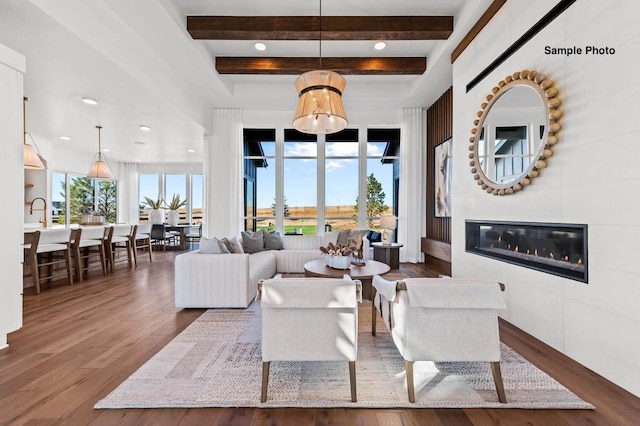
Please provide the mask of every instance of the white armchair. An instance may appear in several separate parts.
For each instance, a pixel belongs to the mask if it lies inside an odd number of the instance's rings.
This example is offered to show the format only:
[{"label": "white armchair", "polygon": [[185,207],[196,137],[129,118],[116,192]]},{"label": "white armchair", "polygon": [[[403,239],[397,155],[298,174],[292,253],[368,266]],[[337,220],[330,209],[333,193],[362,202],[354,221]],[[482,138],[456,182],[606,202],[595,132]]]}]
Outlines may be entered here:
[{"label": "white armchair", "polygon": [[261,402],[265,402],[267,397],[270,361],[340,361],[345,360],[349,362],[351,393],[351,401],[357,401],[355,364],[357,356],[358,314],[357,302],[361,301],[361,282],[346,275],[341,279],[317,278],[278,278],[263,280],[258,284],[258,297],[262,306],[262,350],[263,368]]},{"label": "white armchair", "polygon": [[[408,278],[401,281],[388,281],[378,276],[374,276],[372,284],[377,293],[374,298],[374,302],[392,336],[394,342],[405,361],[406,377],[409,402],[415,402],[415,394],[413,376],[413,362],[418,361],[433,361],[450,362],[461,361],[490,362],[499,401],[505,404],[506,400],[500,367],[500,346],[497,311],[506,307],[501,294],[501,285],[497,282],[464,279]],[[372,325],[372,334],[375,335],[375,321]]]}]

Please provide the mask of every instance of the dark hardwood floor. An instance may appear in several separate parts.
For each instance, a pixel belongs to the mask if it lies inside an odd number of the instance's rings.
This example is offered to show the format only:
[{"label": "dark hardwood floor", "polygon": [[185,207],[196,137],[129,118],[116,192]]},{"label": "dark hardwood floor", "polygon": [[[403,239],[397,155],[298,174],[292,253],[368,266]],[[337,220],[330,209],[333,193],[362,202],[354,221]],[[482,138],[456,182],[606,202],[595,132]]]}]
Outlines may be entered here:
[{"label": "dark hardwood floor", "polygon": [[[96,272],[86,281],[69,286],[61,284],[45,287],[39,296],[27,289],[24,299],[24,326],[9,336],[10,347],[0,352],[0,424],[143,425],[205,424],[210,425],[518,425],[629,425],[640,423],[640,399],[623,390],[507,323],[501,321],[500,330],[503,341],[578,395],[596,406],[596,410],[443,409],[253,409],[247,408],[94,410],[93,405],[116,387],[204,311],[200,309],[177,310],[173,304],[173,262],[176,252],[157,252],[151,265],[144,256],[140,256],[138,268],[130,269],[124,264],[118,265],[116,273],[105,277]],[[437,276],[441,269],[427,265],[402,264],[398,276]]]}]

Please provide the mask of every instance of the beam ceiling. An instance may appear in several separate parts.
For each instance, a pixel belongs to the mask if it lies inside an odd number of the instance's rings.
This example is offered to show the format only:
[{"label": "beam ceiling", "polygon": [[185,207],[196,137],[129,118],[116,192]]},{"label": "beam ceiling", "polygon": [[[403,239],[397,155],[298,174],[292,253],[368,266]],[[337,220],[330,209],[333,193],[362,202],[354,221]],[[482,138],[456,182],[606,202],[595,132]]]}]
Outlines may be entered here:
[{"label": "beam ceiling", "polygon": [[328,69],[344,75],[421,75],[426,71],[426,57],[323,57],[321,65],[318,57],[216,57],[216,70],[221,74],[254,74],[277,75],[291,75],[300,74],[313,69]]},{"label": "beam ceiling", "polygon": [[323,40],[446,40],[453,32],[453,16],[323,16],[320,20],[320,16],[187,16],[187,29],[193,39],[222,40],[319,40],[321,31]]}]

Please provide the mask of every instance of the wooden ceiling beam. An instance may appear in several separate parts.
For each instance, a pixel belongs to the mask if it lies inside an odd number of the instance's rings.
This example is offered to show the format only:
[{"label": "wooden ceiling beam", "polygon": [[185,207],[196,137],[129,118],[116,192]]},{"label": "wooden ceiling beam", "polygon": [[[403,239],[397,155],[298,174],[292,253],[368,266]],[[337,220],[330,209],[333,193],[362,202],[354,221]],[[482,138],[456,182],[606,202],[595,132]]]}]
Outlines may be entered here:
[{"label": "wooden ceiling beam", "polygon": [[[314,16],[187,16],[187,29],[193,39],[222,40],[320,40],[320,17]],[[446,40],[453,32],[453,16],[322,16],[322,40]]]},{"label": "wooden ceiling beam", "polygon": [[344,75],[420,75],[425,72],[427,61],[426,57],[384,57],[380,58],[370,57],[323,57],[321,67],[319,57],[216,57],[216,71],[221,74],[251,74],[274,75],[294,75],[303,73],[307,71],[321,68],[335,71]]}]

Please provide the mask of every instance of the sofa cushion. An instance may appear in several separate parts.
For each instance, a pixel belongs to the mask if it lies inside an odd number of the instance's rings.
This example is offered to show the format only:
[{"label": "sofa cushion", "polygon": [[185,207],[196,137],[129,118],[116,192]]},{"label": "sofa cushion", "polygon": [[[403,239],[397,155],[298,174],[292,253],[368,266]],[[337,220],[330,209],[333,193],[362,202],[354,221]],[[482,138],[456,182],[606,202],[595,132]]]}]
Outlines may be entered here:
[{"label": "sofa cushion", "polygon": [[202,237],[199,244],[199,253],[204,254],[227,254],[230,252],[226,248],[223,243],[216,238],[215,237],[210,239]]},{"label": "sofa cushion", "polygon": [[264,250],[264,243],[263,230],[259,230],[254,232],[246,231],[241,231],[242,241],[242,245],[244,253],[250,253],[248,254],[256,253],[260,251]]},{"label": "sofa cushion", "polygon": [[273,233],[263,232],[264,242],[264,250],[283,250],[283,242],[281,236],[277,231]]},{"label": "sofa cushion", "polygon": [[234,236],[235,237],[231,237],[230,241],[234,249],[235,254],[236,253],[243,254],[244,252],[242,245],[238,238]]},{"label": "sofa cushion", "polygon": [[226,238],[222,238],[220,241],[226,248],[229,253],[236,253],[235,249],[228,238],[224,237]]},{"label": "sofa cushion", "polygon": [[254,253],[249,256],[249,275],[250,285],[255,289],[257,289],[257,285],[260,279],[267,279],[273,277],[276,272],[276,259],[274,255],[278,251],[263,251]]}]

